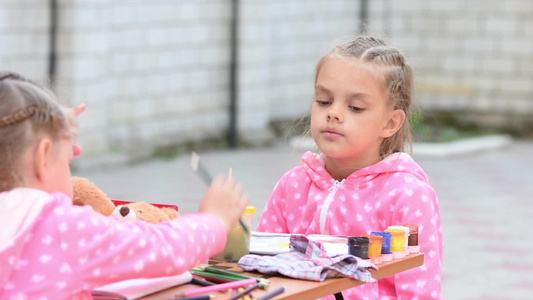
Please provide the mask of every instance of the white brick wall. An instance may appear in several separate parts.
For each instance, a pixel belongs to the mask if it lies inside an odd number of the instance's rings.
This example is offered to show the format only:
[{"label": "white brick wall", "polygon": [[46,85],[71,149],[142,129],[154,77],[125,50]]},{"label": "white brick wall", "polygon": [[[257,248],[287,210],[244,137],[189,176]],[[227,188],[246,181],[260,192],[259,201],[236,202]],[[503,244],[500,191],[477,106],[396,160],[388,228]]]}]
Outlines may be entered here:
[{"label": "white brick wall", "polygon": [[533,2],[517,0],[501,1],[493,0],[455,1],[436,0],[386,1],[371,1],[373,16],[371,23],[386,23],[384,12],[389,11],[392,44],[397,45],[406,53],[416,72],[415,84],[418,92],[416,98],[422,109],[452,109],[463,108],[474,112],[511,114],[527,116],[533,111],[533,71],[532,67],[533,47],[532,23],[533,15]]},{"label": "white brick wall", "polygon": [[49,21],[48,19],[49,13],[46,1],[39,1],[32,3],[25,1],[12,1],[4,0],[0,2],[0,68],[4,70],[16,70],[39,82],[46,82],[46,74],[48,66],[48,27]]},{"label": "white brick wall", "polygon": [[[59,0],[58,67],[56,91],[63,102],[70,104],[87,103],[88,109],[80,118],[82,129],[81,143],[86,157],[118,152],[130,157],[143,157],[159,146],[224,135],[229,126],[230,1],[200,0],[119,1]],[[386,37],[395,46],[404,51],[415,69],[417,90],[416,101],[423,109],[467,110],[528,115],[533,111],[533,1],[517,0],[500,1],[496,0],[375,0],[369,2],[370,32]],[[270,121],[291,119],[308,113],[312,100],[315,63],[336,43],[354,36],[359,30],[359,0],[274,0],[266,1],[240,0],[238,124],[243,140],[266,135]],[[12,69],[41,82],[47,82],[49,9],[47,1],[28,1],[0,0],[0,69]]]},{"label": "white brick wall", "polygon": [[267,79],[268,85],[265,91],[268,96],[268,109],[269,117],[267,121],[289,119],[308,113],[314,91],[313,84],[315,67],[320,57],[329,51],[335,40],[348,36],[352,36],[359,31],[359,1],[277,1],[267,1],[269,7],[263,8],[270,12],[264,25],[265,31],[270,32],[270,40],[268,45],[264,47],[269,54],[267,63],[270,73]]}]

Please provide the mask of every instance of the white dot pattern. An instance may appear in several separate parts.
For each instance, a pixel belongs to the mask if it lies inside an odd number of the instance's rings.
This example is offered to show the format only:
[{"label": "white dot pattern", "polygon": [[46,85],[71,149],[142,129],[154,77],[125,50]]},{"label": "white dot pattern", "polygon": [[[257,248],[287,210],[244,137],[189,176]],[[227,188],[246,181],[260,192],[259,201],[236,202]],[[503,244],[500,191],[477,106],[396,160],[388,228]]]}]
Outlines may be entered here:
[{"label": "white dot pattern", "polygon": [[[321,209],[330,192],[332,177],[324,168],[323,164],[316,154],[307,151],[302,158],[302,164],[286,172],[276,185],[258,223],[257,230],[267,232],[359,236],[374,231],[382,231],[391,225],[412,224],[419,224],[419,242],[421,251],[425,253],[425,261],[423,266],[391,276],[374,283],[343,291],[344,299],[442,299],[441,275],[443,247],[440,209],[436,193],[429,183],[427,176],[418,164],[406,153],[394,153],[377,164],[359,170],[351,174],[336,191],[332,202],[328,206],[327,217],[323,227],[326,232],[320,232],[320,221]],[[334,299],[333,295],[324,299]]]},{"label": "white dot pattern", "polygon": [[[134,278],[167,276],[180,274],[201,263],[224,248],[227,234],[220,221],[214,216],[207,214],[198,214],[184,215],[177,219],[156,225],[140,221],[133,221],[121,224],[110,217],[106,217],[87,207],[73,206],[71,200],[62,194],[52,194],[47,197],[41,212],[27,232],[17,235],[14,242],[0,249],[0,261],[5,261],[0,274],[0,299],[90,299],[90,290],[95,287]],[[4,271],[8,265],[12,272]]]}]

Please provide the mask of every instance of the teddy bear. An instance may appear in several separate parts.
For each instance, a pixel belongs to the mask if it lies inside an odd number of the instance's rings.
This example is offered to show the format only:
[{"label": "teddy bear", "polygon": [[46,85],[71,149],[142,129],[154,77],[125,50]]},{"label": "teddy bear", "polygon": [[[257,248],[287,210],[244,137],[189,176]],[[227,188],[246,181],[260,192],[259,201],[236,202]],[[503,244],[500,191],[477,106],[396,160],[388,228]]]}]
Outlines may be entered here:
[{"label": "teddy bear", "polygon": [[133,202],[116,206],[112,200],[92,182],[85,178],[81,177],[72,177],[73,192],[73,204],[78,205],[89,205],[96,211],[107,216],[112,216],[119,221],[123,222],[128,220],[137,219],[152,223],[157,223],[170,220],[179,217],[179,212],[175,209],[167,207],[160,208],[149,203],[145,202]]}]

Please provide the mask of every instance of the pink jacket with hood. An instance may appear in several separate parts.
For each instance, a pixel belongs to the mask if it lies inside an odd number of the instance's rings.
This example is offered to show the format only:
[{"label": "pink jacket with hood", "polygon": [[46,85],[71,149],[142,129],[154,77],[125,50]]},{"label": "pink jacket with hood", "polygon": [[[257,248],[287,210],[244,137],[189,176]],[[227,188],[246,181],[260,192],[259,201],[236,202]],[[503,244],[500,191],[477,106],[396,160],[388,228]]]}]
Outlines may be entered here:
[{"label": "pink jacket with hood", "polygon": [[89,207],[73,206],[72,200],[62,193],[49,194],[39,190],[27,188],[17,188],[7,192],[0,193],[0,219],[2,223],[0,227],[0,299],[92,299],[90,292],[92,288],[134,278],[149,278],[175,275],[180,274],[196,266],[211,256],[223,250],[226,243],[227,234],[221,221],[209,214],[194,214],[186,215],[174,220],[155,225],[141,221],[131,221],[124,223],[119,223],[112,217],[103,216]]},{"label": "pink jacket with hood", "polygon": [[[399,299],[403,300],[442,299],[441,278],[443,246],[440,211],[437,195],[430,184],[427,176],[418,164],[406,153],[394,153],[374,165],[358,170],[339,183],[325,170],[322,158],[316,154],[307,151],[302,158],[303,164],[292,169],[284,174],[275,187],[259,221],[256,231],[282,233],[317,234],[351,236],[359,236],[375,231],[383,231],[390,225],[419,224],[419,247],[425,255],[424,265],[372,283],[368,283],[342,292],[345,299]],[[332,295],[327,299],[334,299]]]}]

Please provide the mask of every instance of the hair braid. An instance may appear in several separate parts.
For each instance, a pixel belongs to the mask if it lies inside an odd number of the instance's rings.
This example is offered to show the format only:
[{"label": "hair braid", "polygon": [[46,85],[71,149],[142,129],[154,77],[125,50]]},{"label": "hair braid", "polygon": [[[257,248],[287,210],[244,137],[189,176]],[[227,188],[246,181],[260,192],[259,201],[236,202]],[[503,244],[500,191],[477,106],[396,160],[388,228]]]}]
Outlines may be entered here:
[{"label": "hair braid", "polygon": [[25,108],[18,111],[10,115],[1,117],[0,120],[0,128],[9,126],[16,123],[23,121],[28,118],[32,116],[37,110],[37,106],[32,106]]},{"label": "hair braid", "polygon": [[21,80],[19,81],[33,82],[27,79],[16,73],[9,71],[1,71],[0,74],[0,81],[6,79]]}]

